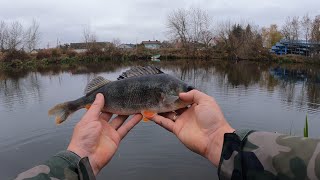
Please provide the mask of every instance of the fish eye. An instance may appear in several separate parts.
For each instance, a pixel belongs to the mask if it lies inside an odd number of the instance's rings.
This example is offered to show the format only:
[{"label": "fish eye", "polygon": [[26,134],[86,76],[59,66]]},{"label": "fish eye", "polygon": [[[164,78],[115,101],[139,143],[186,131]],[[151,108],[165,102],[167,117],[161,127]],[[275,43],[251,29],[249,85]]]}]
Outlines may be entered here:
[{"label": "fish eye", "polygon": [[188,92],[194,89],[194,87],[192,86],[188,86],[187,88],[187,92]]}]

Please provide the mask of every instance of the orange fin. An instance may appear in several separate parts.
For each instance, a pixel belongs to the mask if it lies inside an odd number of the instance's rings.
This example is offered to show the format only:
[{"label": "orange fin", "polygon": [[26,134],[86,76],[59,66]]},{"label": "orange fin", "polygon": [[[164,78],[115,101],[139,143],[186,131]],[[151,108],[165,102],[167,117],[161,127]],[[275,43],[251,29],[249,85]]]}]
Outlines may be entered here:
[{"label": "orange fin", "polygon": [[91,104],[87,104],[86,106],[85,104],[85,107],[88,111],[91,106]]},{"label": "orange fin", "polygon": [[145,117],[149,119],[152,119],[157,113],[152,111],[144,110],[146,111],[142,111],[141,114]]},{"label": "orange fin", "polygon": [[149,118],[143,117],[143,121],[145,122],[149,122],[151,120],[147,119]]},{"label": "orange fin", "polygon": [[142,111],[141,113],[143,116],[143,121],[146,122],[147,122],[154,117],[157,113],[152,111],[144,110],[146,111]]}]

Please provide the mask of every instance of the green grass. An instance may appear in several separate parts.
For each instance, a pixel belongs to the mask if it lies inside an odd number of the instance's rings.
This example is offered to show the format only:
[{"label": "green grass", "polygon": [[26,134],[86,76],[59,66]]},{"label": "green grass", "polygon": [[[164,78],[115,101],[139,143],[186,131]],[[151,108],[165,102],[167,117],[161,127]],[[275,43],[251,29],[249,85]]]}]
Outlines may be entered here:
[{"label": "green grass", "polygon": [[304,133],[304,137],[309,137],[308,126],[308,116],[307,114],[305,120]]}]

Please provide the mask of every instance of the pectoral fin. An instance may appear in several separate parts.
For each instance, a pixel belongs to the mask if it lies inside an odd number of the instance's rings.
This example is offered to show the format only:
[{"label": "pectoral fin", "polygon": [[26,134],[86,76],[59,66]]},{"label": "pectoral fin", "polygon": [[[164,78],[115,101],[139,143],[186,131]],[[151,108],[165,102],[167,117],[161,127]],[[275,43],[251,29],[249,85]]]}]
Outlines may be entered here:
[{"label": "pectoral fin", "polygon": [[147,122],[154,117],[157,113],[152,111],[145,110],[140,113],[143,115],[143,121],[146,122]]}]

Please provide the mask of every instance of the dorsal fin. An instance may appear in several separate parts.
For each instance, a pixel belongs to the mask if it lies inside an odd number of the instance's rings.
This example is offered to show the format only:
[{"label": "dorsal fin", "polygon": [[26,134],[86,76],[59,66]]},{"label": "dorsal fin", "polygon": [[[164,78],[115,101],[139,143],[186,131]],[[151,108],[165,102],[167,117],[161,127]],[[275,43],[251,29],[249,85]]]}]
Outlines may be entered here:
[{"label": "dorsal fin", "polygon": [[87,94],[101,87],[110,82],[111,82],[111,81],[104,78],[100,76],[99,76],[95,78],[90,81],[87,85],[84,91],[84,94]]},{"label": "dorsal fin", "polygon": [[154,66],[143,66],[145,67],[139,66],[135,66],[137,67],[132,67],[132,68],[122,73],[117,79],[118,80],[134,77],[142,76],[145,75],[149,75],[162,74],[163,72],[158,68]]}]

